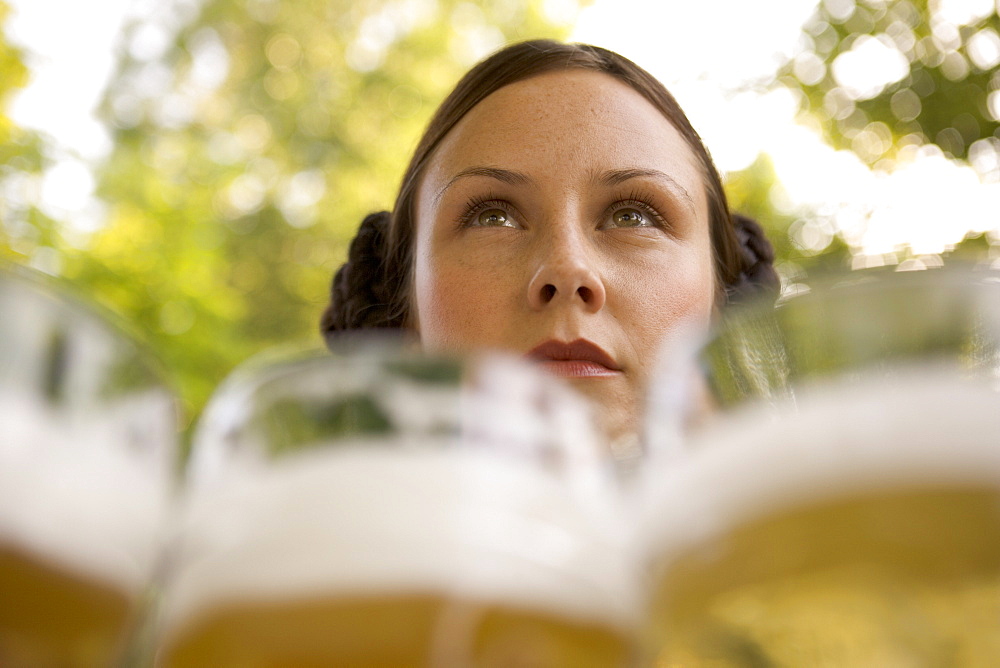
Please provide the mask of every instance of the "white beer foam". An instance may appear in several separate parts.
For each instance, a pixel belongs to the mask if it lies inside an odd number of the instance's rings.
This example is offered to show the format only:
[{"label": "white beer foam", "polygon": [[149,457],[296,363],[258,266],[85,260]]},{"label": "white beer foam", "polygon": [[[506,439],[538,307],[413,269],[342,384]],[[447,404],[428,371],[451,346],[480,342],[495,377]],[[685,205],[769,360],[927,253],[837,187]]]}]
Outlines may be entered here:
[{"label": "white beer foam", "polygon": [[168,472],[107,442],[94,441],[102,434],[61,423],[36,402],[5,394],[0,437],[0,544],[15,547],[67,572],[112,586],[128,595],[137,595],[147,583],[161,548],[162,531],[170,493]]},{"label": "white beer foam", "polygon": [[833,382],[797,391],[794,402],[764,410],[751,404],[720,420],[690,441],[690,455],[650,474],[645,482],[636,540],[647,553],[666,557],[771,510],[804,502],[817,502],[866,490],[883,490],[915,485],[1000,485],[1000,399],[995,380],[960,380],[953,369],[926,368],[901,370],[893,380]]},{"label": "white beer foam", "polygon": [[620,535],[594,519],[556,476],[489,453],[466,451],[404,451],[389,447],[340,447],[303,452],[244,476],[234,476],[214,490],[192,493],[177,529],[179,538],[172,556],[176,569],[166,588],[161,620],[168,635],[214,606],[235,605],[248,601],[289,600],[342,595],[434,594],[551,612],[561,616],[628,629],[634,626],[638,609],[634,568]]}]

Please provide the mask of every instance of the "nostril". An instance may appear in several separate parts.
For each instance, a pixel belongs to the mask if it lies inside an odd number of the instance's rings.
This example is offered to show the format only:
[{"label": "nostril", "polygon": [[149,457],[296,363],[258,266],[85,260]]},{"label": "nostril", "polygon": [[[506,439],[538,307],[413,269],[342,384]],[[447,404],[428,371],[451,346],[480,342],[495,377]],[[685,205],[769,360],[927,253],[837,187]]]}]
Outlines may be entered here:
[{"label": "nostril", "polygon": [[593,293],[591,289],[585,286],[580,286],[577,291],[581,298],[584,303],[590,303],[593,298]]},{"label": "nostril", "polygon": [[550,284],[546,284],[542,289],[542,297],[544,302],[547,303],[551,301],[555,296],[557,291],[554,285]]}]

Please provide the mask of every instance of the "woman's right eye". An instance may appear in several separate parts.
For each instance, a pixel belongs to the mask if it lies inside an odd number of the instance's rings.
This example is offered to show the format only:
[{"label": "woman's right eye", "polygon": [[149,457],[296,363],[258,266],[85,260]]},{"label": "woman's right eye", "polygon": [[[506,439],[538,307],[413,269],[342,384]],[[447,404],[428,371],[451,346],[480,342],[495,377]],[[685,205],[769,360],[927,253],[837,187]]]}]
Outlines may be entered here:
[{"label": "woman's right eye", "polygon": [[474,226],[487,227],[513,227],[515,226],[504,210],[496,208],[490,208],[482,211],[475,216],[473,223]]},{"label": "woman's right eye", "polygon": [[466,203],[465,212],[459,220],[461,227],[496,228],[519,228],[515,211],[506,201],[491,197],[475,198]]}]

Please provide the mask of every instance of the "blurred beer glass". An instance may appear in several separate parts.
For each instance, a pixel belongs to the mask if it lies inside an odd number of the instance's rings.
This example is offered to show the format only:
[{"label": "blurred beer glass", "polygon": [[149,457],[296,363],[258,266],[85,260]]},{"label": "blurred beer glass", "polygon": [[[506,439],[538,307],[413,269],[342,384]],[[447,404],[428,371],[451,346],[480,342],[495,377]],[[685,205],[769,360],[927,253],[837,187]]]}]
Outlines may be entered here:
[{"label": "blurred beer glass", "polygon": [[498,665],[621,665],[629,659],[638,610],[632,568],[616,523],[608,472],[584,407],[564,388],[518,360],[487,358],[466,362],[413,356],[379,344],[342,357],[321,353],[279,363],[255,364],[236,372],[214,397],[200,425],[192,452],[188,501],[180,523],[162,610],[160,663],[164,666],[249,665]]},{"label": "blurred beer glass", "polygon": [[0,267],[0,450],[0,666],[109,666],[120,660],[139,615],[155,563],[168,498],[176,435],[176,405],[149,356],[105,316],[67,295],[53,283],[19,269]]},{"label": "blurred beer glass", "polygon": [[[988,666],[1000,658],[1000,286],[995,275],[961,270],[857,276],[774,307],[764,305],[732,314],[698,358],[706,384],[678,393],[676,385],[694,377],[675,368],[660,379],[675,386],[654,396],[689,397],[687,406],[660,404],[657,419],[666,424],[697,415],[683,448],[647,471],[642,532],[655,583],[645,638],[649,658],[664,665],[773,666]],[[668,435],[678,430],[652,428],[650,433]]]}]

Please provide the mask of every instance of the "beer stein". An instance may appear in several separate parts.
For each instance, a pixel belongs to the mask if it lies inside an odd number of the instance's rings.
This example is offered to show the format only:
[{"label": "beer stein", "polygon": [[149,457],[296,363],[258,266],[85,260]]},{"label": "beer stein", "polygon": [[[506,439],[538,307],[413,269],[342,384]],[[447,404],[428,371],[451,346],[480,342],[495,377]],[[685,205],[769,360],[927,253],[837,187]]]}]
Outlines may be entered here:
[{"label": "beer stein", "polygon": [[650,418],[650,466],[643,484],[641,540],[650,569],[651,591],[644,642],[649,659],[672,665],[991,665],[1000,654],[1000,364],[1000,284],[995,274],[959,269],[852,275],[775,307],[764,304],[731,313],[696,359],[698,373],[678,361],[661,375]]},{"label": "beer stein", "polygon": [[247,665],[587,665],[620,665],[629,659],[638,609],[632,567],[617,523],[609,471],[583,404],[564,387],[521,361],[490,357],[461,361],[412,355],[388,344],[374,344],[343,355],[305,354],[298,358],[248,364],[221,387],[200,423],[189,470],[187,503],[179,523],[159,620],[162,666]]},{"label": "beer stein", "polygon": [[170,495],[176,443],[176,404],[162,380],[162,373],[147,353],[107,315],[69,295],[55,283],[21,269],[0,268],[0,455],[0,666],[110,666],[122,660],[142,613],[157,558],[162,525]]}]

